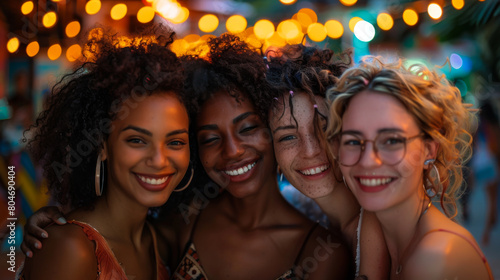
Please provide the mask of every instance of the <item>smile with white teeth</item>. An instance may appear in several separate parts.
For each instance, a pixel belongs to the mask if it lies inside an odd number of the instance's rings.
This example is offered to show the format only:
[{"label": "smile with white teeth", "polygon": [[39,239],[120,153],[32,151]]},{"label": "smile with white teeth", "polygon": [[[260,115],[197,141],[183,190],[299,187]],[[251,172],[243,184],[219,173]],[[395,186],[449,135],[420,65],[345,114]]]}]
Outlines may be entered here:
[{"label": "smile with white teeth", "polygon": [[324,165],[314,168],[307,169],[303,170],[300,170],[300,172],[304,175],[315,175],[320,173],[323,172],[329,168],[329,165]]},{"label": "smile with white teeth", "polygon": [[157,178],[152,178],[139,175],[137,175],[140,179],[142,181],[148,184],[155,185],[159,185],[165,183],[168,178],[168,176],[161,178],[155,179]]},{"label": "smile with white teeth", "polygon": [[228,170],[223,172],[230,176],[236,176],[244,174],[251,170],[255,165],[256,163],[254,162],[252,163],[234,170]]},{"label": "smile with white teeth", "polygon": [[390,178],[386,178],[368,179],[363,179],[361,178],[359,179],[361,183],[362,184],[366,186],[377,186],[386,184],[392,181],[394,179]]}]

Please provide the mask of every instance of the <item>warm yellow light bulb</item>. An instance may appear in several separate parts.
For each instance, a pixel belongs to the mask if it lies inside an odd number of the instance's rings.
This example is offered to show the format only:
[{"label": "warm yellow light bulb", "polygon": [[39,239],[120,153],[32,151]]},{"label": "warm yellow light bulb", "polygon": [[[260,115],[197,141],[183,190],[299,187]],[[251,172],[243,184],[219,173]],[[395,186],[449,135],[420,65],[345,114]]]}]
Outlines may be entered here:
[{"label": "warm yellow light bulb", "polygon": [[67,49],[66,53],[66,57],[68,60],[68,61],[72,62],[78,59],[82,54],[82,49],[79,44],[74,44]]},{"label": "warm yellow light bulb", "polygon": [[393,18],[387,13],[380,13],[377,17],[377,24],[381,29],[386,31],[391,29],[393,27],[394,23]]},{"label": "warm yellow light bulb", "polygon": [[119,20],[123,18],[124,18],[127,13],[127,7],[125,4],[121,3],[114,5],[111,9],[110,14],[112,19],[115,20]]},{"label": "warm yellow light bulb", "polygon": [[362,18],[358,17],[353,17],[349,22],[349,30],[350,28],[351,32],[354,32],[354,28],[357,23],[363,20]]},{"label": "warm yellow light bulb", "polygon": [[325,26],[327,33],[328,36],[334,39],[338,39],[339,38],[343,35],[344,29],[342,25],[339,21],[335,20],[330,20],[325,23]]},{"label": "warm yellow light bulb", "polygon": [[34,42],[29,43],[26,48],[26,52],[29,57],[33,57],[38,54],[40,47],[38,42],[36,41],[32,41]]},{"label": "warm yellow light bulb", "polygon": [[256,22],[254,26],[254,33],[257,38],[263,40],[268,39],[272,37],[275,31],[275,29],[274,25],[271,21],[263,19]]},{"label": "warm yellow light bulb", "polygon": [[55,25],[56,21],[57,21],[57,17],[56,13],[51,11],[51,12],[46,13],[43,17],[42,20],[43,25],[47,28],[49,28]]},{"label": "warm yellow light bulb", "polygon": [[93,15],[97,13],[98,13],[101,8],[101,4],[100,0],[90,0],[90,1],[86,3],[85,9],[88,15]]},{"label": "warm yellow light bulb", "polygon": [[452,0],[452,5],[455,9],[459,10],[463,8],[464,6],[464,0]]},{"label": "warm yellow light bulb", "polygon": [[16,37],[12,37],[14,38],[9,39],[7,43],[7,50],[11,53],[13,53],[17,51],[19,47],[20,43],[18,38]]},{"label": "warm yellow light bulb", "polygon": [[341,3],[346,6],[351,6],[355,4],[356,4],[357,0],[340,0]]},{"label": "warm yellow light bulb", "polygon": [[143,23],[147,23],[153,20],[155,13],[154,9],[150,6],[143,6],[137,13],[137,18],[139,22]]},{"label": "warm yellow light bulb", "polygon": [[219,24],[219,20],[216,15],[210,14],[208,14],[201,17],[198,24],[200,30],[203,32],[209,33],[214,31],[215,30],[216,30]]},{"label": "warm yellow light bulb", "polygon": [[318,23],[313,23],[308,27],[307,34],[310,39],[316,42],[320,42],[324,40],[327,36],[326,30],[324,26],[322,24]]},{"label": "warm yellow light bulb", "polygon": [[24,3],[23,4],[21,7],[21,12],[25,15],[26,15],[32,12],[34,7],[34,5],[32,1],[28,1]]},{"label": "warm yellow light bulb", "polygon": [[59,44],[55,44],[50,47],[49,48],[47,53],[50,60],[55,60],[59,58],[61,56],[62,50],[61,46]]},{"label": "warm yellow light bulb", "polygon": [[81,26],[79,22],[77,21],[73,21],[69,23],[68,24],[65,29],[65,32],[68,38],[70,38],[74,37],[78,35],[81,29]]},{"label": "warm yellow light bulb", "polygon": [[410,26],[414,26],[418,21],[418,15],[416,11],[412,9],[406,9],[403,13],[403,19],[406,24]]},{"label": "warm yellow light bulb", "polygon": [[234,33],[239,33],[245,31],[245,30],[247,26],[247,21],[243,16],[239,15],[234,15],[230,17],[229,17],[227,21],[226,22],[226,28],[229,32]]}]

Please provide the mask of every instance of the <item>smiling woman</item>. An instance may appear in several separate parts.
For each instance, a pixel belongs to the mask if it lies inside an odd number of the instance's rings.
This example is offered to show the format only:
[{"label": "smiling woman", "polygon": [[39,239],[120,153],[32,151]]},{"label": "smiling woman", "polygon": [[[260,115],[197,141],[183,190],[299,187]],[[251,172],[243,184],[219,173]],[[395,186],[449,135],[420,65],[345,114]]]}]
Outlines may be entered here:
[{"label": "smiling woman", "polygon": [[73,73],[67,75],[54,88],[45,108],[30,131],[34,136],[28,143],[37,161],[42,161],[50,192],[58,201],[73,211],[66,215],[68,223],[64,225],[51,225],[46,228],[45,237],[52,236],[43,241],[43,249],[33,256],[29,251],[21,279],[168,279],[168,273],[157,250],[155,228],[145,221],[149,208],[163,205],[186,174],[190,160],[189,139],[188,135],[189,121],[184,99],[180,94],[183,76],[180,61],[168,48],[174,34],[170,31],[157,29],[154,40],[148,36],[131,38],[129,46],[122,46],[114,36],[106,33],[91,33],[86,46],[87,61]]},{"label": "smiling woman", "polygon": [[[405,67],[402,61],[387,64],[377,57],[366,57],[359,65],[348,70],[343,74],[336,86],[327,93],[333,101],[330,112],[331,122],[326,133],[332,144],[332,153],[340,167],[346,184],[364,208],[375,213],[381,224],[391,259],[391,279],[493,279],[488,263],[471,234],[461,226],[450,219],[456,214],[456,198],[462,184],[462,165],[470,154],[472,138],[470,134],[474,118],[462,102],[459,90],[453,86],[442,76],[421,65]],[[444,213],[432,204],[434,196],[439,200]]]}]

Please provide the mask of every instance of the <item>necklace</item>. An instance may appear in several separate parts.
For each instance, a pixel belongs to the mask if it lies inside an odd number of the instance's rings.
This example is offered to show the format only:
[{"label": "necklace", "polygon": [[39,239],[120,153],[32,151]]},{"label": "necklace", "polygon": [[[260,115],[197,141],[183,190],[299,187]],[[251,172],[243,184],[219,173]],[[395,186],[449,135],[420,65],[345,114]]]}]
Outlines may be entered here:
[{"label": "necklace", "polygon": [[[414,246],[411,245],[413,245],[417,238],[417,230],[415,230],[414,234],[413,234],[412,238],[407,246],[404,250],[402,256],[398,261],[398,265],[396,269],[396,278],[399,279],[399,275],[402,271],[403,267],[403,263],[406,261],[407,255],[410,250],[408,250]],[[420,221],[423,215],[427,213],[428,210],[432,204],[432,200],[431,202],[430,200],[426,207],[422,212],[419,217],[415,226],[416,229],[417,229]]]}]

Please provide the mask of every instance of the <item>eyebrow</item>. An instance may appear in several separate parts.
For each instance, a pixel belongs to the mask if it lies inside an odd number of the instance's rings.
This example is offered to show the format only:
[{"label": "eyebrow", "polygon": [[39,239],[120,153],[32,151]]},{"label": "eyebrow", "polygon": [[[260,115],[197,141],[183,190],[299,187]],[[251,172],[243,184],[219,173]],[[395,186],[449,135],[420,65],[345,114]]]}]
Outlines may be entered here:
[{"label": "eyebrow", "polygon": [[[128,130],[134,130],[140,133],[150,136],[152,136],[152,132],[149,131],[145,129],[135,126],[130,125],[121,130],[122,132]],[[166,137],[170,137],[171,136],[185,133],[188,134],[188,131],[185,129],[178,129],[180,130],[176,130],[169,132],[166,136]]]},{"label": "eyebrow", "polygon": [[[243,120],[252,115],[258,115],[254,112],[246,112],[234,118],[232,122],[235,124]],[[198,131],[205,130],[216,130],[218,129],[218,125],[214,124],[209,124],[207,125],[203,125],[197,128]]]},{"label": "eyebrow", "polygon": [[296,126],[292,125],[287,125],[285,126],[280,126],[278,127],[272,132],[273,134],[280,130],[296,129]]}]

